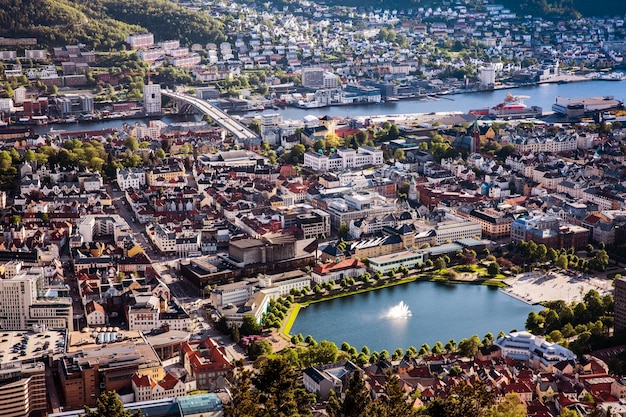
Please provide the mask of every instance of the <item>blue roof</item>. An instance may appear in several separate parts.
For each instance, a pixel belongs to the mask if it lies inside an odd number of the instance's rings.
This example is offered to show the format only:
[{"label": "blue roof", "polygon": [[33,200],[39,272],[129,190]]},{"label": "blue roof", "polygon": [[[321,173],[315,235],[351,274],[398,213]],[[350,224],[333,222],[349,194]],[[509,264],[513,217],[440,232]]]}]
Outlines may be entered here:
[{"label": "blue roof", "polygon": [[216,394],[212,393],[200,394],[182,397],[177,398],[180,408],[182,417],[189,415],[212,412],[215,411],[219,411],[223,409],[221,401]]}]

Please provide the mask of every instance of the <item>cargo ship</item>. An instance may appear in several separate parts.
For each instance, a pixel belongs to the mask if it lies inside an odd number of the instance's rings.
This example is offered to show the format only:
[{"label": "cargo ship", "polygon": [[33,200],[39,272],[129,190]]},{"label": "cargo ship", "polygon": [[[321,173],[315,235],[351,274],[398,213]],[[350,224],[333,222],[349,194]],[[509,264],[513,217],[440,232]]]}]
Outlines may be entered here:
[{"label": "cargo ship", "polygon": [[528,107],[523,101],[531,97],[528,96],[515,96],[509,93],[505,98],[504,101],[492,107],[487,107],[479,109],[473,109],[469,110],[469,114],[484,117],[491,117],[505,119],[524,118],[541,117],[543,113],[542,108],[537,106]]}]

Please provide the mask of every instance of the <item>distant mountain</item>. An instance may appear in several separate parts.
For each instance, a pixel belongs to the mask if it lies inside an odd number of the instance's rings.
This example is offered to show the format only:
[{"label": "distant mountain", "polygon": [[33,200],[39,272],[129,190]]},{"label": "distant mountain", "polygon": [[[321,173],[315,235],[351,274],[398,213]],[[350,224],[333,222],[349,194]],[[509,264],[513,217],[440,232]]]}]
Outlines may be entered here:
[{"label": "distant mountain", "polygon": [[502,0],[499,2],[522,15],[528,15],[548,17],[576,17],[585,16],[589,17],[594,16],[624,16],[626,13],[626,3],[613,0],[596,0],[592,1],[586,0]]},{"label": "distant mountain", "polygon": [[[592,16],[624,16],[626,12],[626,2],[613,0],[491,0],[490,3],[497,4],[502,4],[508,8],[522,15],[529,15],[547,17],[569,17]],[[323,3],[355,7],[366,7],[389,9],[404,9],[422,7],[430,7],[444,6],[444,1],[440,0],[327,0]],[[280,3],[287,4],[297,2],[292,0],[276,0]],[[481,6],[483,2],[476,1]],[[447,7],[451,2],[445,2]],[[466,4],[471,2],[462,2]]]},{"label": "distant mountain", "polygon": [[191,10],[166,0],[0,0],[0,37],[36,37],[41,45],[56,46],[81,42],[100,50],[107,50],[120,47],[125,41],[126,35],[136,32],[153,32],[156,40],[179,39],[184,44],[220,42],[226,39],[222,24],[204,13]]}]

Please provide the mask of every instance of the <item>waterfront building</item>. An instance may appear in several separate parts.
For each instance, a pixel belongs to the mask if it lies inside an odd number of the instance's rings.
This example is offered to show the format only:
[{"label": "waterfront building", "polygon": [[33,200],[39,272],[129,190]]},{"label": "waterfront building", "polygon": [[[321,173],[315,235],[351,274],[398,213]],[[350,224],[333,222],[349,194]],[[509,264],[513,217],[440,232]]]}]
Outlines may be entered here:
[{"label": "waterfront building", "polygon": [[324,87],[324,75],[325,71],[321,68],[303,68],[301,72],[301,76],[302,86],[307,88],[316,89]]},{"label": "waterfront building", "polygon": [[143,96],[144,110],[147,115],[157,114],[161,114],[162,112],[161,88],[160,84],[145,84],[143,88]]},{"label": "waterfront building", "polygon": [[552,106],[552,110],[558,114],[566,116],[569,119],[574,119],[583,117],[588,114],[606,111],[613,109],[623,108],[623,102],[614,98],[613,96],[579,98],[568,98],[560,96],[557,96],[555,102]]},{"label": "waterfront building", "polygon": [[331,281],[339,282],[345,278],[349,277],[356,278],[360,275],[366,272],[366,266],[359,259],[347,259],[340,261],[338,260],[332,263],[319,264],[312,270],[311,275],[312,280],[316,283],[323,283]]},{"label": "waterfront building", "polygon": [[534,335],[527,332],[523,331],[510,333],[497,339],[494,344],[501,349],[501,356],[505,358],[509,358],[528,362],[532,368],[548,372],[552,371],[553,366],[560,362],[567,361],[574,361],[577,357],[573,352],[555,343],[548,342],[544,337]]},{"label": "waterfront building", "polygon": [[422,250],[420,251],[404,251],[392,253],[375,257],[369,258],[369,269],[375,272],[379,271],[384,274],[392,270],[392,269],[397,270],[399,267],[404,266],[408,268],[412,268],[424,263],[427,256],[427,251]]},{"label": "waterfront building", "polygon": [[484,88],[489,88],[490,86],[492,89],[495,84],[495,74],[496,72],[495,67],[492,63],[486,66],[479,69],[479,76],[480,86]]},{"label": "waterfront building", "polygon": [[246,281],[240,281],[238,282],[221,285],[212,290],[210,297],[210,304],[216,308],[219,308],[231,304],[235,306],[241,306],[251,297],[254,292],[254,286],[250,285],[250,282]]}]

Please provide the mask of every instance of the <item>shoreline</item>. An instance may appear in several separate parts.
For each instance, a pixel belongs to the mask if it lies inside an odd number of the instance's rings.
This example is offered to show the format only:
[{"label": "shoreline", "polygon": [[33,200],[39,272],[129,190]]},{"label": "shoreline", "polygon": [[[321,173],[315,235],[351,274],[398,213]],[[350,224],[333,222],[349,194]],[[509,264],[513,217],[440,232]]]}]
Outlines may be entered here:
[{"label": "shoreline", "polygon": [[[281,336],[289,339],[293,336],[290,332],[296,320],[300,310],[309,306],[309,305],[360,294],[381,289],[407,284],[418,281],[425,282],[430,282],[444,284],[452,284],[481,285],[498,288],[502,290],[502,285],[497,284],[492,280],[470,281],[464,280],[450,280],[437,275],[427,278],[419,275],[409,277],[387,282],[380,286],[372,285],[364,288],[360,288],[353,291],[343,291],[335,294],[301,302],[294,302],[278,331]],[[498,282],[504,283],[504,279]]]},{"label": "shoreline", "polygon": [[[353,291],[344,291],[334,294],[301,302],[294,302],[277,333],[289,340],[292,336],[290,332],[297,318],[299,311],[309,305],[377,290],[418,281],[448,284],[458,284],[481,285],[498,288],[501,293],[531,306],[537,306],[548,301],[562,300],[568,302],[581,301],[586,293],[590,290],[596,290],[602,295],[611,293],[612,287],[610,282],[594,277],[587,278],[580,276],[569,276],[559,271],[551,271],[543,274],[536,271],[516,275],[502,280],[487,279],[483,280],[452,280],[436,275],[426,276],[422,274],[387,282],[379,286],[373,285],[359,288]],[[538,288],[544,292],[539,293]]]}]

